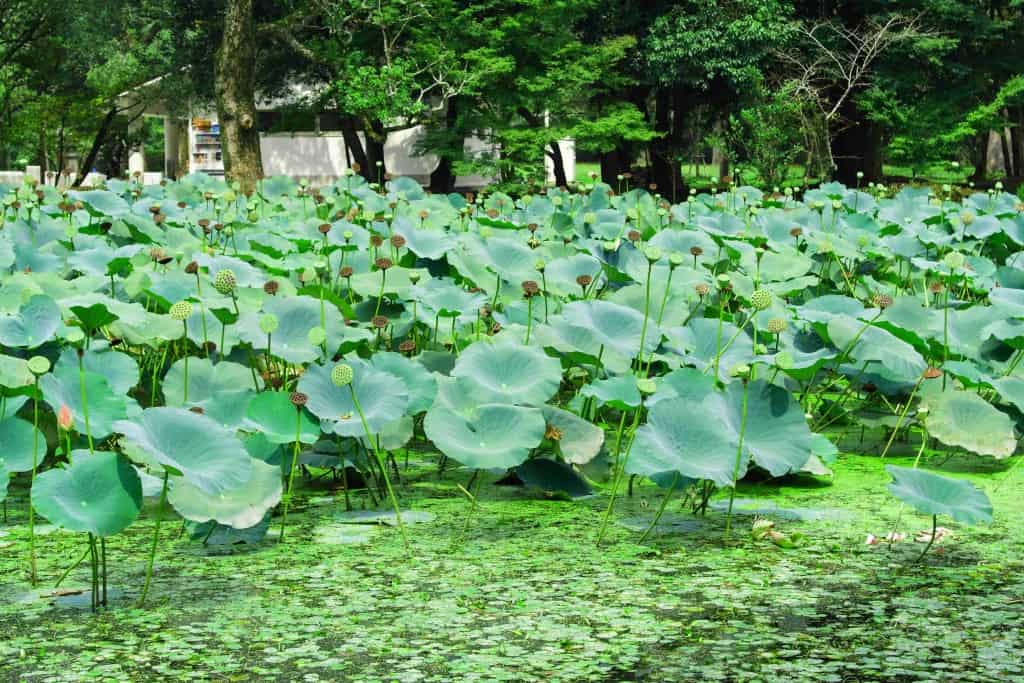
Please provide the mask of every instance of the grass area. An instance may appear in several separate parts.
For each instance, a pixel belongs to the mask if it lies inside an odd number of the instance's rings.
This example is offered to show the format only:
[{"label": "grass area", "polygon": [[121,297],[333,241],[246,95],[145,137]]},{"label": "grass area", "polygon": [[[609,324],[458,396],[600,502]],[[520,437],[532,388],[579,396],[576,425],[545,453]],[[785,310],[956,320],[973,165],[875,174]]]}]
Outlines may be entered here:
[{"label": "grass area", "polygon": [[[415,558],[406,559],[398,533],[390,527],[344,524],[342,497],[335,483],[306,483],[290,516],[288,542],[206,547],[179,535],[179,524],[165,524],[149,605],[136,608],[153,514],[110,541],[113,606],[95,616],[89,615],[85,564],[71,573],[62,596],[54,594],[54,579],[83,552],[84,538],[44,526],[39,542],[42,589],[26,585],[25,482],[13,486],[6,526],[0,526],[0,574],[6,578],[0,604],[0,680],[7,681],[571,681],[971,681],[1022,680],[1024,639],[1024,502],[1019,494],[1022,473],[992,459],[927,453],[921,466],[938,465],[980,484],[992,498],[996,518],[990,527],[965,528],[943,519],[955,534],[920,564],[913,563],[923,546],[909,540],[889,548],[865,546],[865,535],[930,529],[930,520],[901,507],[886,491],[888,478],[878,457],[846,454],[837,462],[835,482],[797,477],[771,483],[745,483],[731,542],[723,542],[724,515],[719,508],[699,519],[672,503],[656,538],[640,545],[639,533],[661,501],[662,492],[648,484],[620,500],[612,530],[602,549],[593,544],[607,499],[602,495],[573,502],[548,499],[534,490],[486,485],[464,536],[469,505],[456,487],[469,479],[464,469],[438,478],[432,459],[414,460],[400,487],[405,500],[424,519],[409,526]],[[752,538],[749,527],[758,508],[780,531],[805,537],[799,548],[785,549]],[[911,457],[901,454],[886,461],[909,466]]]},{"label": "grass area", "polygon": [[[936,162],[912,168],[908,166],[892,165],[883,165],[883,173],[888,178],[912,178],[919,181],[943,184],[967,184],[968,179],[973,172],[973,167],[965,166],[954,168],[947,162]],[[710,164],[683,164],[682,172],[690,186],[698,188],[710,187],[712,178],[718,175],[718,167]],[[804,166],[800,165],[789,166],[786,179],[781,186],[798,186],[806,183]],[[600,173],[600,165],[596,163],[578,162],[576,166],[576,182],[589,182],[591,173]],[[741,184],[759,186],[763,183],[755,169],[745,166],[741,170]]]}]

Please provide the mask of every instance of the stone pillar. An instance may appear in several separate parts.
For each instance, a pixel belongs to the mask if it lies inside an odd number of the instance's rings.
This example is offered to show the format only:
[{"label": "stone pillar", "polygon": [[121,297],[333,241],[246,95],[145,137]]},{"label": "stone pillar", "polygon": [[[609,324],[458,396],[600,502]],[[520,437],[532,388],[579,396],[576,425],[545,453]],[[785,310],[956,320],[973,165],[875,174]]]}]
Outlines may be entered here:
[{"label": "stone pillar", "polygon": [[[140,140],[130,151],[128,161],[128,173],[130,178],[134,178],[137,173],[140,181],[145,171],[145,164],[144,145]],[[142,134],[144,117],[140,116],[133,121],[129,127],[129,134],[132,136],[138,136]]]}]

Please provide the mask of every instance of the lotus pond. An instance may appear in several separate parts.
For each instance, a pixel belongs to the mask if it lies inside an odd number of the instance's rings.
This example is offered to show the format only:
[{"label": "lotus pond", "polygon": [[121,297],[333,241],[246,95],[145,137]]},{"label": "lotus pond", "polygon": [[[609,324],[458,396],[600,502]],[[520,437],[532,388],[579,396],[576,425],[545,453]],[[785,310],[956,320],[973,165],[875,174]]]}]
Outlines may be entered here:
[{"label": "lotus pond", "polygon": [[1,662],[3,680],[598,680],[1009,680],[1022,676],[1024,525],[1016,431],[1024,410],[1024,205],[1010,194],[823,186],[796,196],[733,186],[674,205],[641,189],[619,194],[602,185],[521,197],[430,195],[406,177],[372,188],[355,176],[319,189],[272,177],[246,198],[218,179],[197,175],[156,187],[111,180],[104,188],[59,193],[50,187],[0,188],[0,488]]}]

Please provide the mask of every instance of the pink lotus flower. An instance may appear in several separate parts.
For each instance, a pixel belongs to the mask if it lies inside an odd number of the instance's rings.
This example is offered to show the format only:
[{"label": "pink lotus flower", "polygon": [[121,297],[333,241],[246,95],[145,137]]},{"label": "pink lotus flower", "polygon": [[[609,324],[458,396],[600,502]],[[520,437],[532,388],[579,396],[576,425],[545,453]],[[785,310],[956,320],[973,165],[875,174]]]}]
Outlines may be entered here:
[{"label": "pink lotus flower", "polygon": [[57,415],[57,424],[60,430],[65,431],[70,431],[74,425],[73,417],[70,409],[66,404],[62,404]]}]

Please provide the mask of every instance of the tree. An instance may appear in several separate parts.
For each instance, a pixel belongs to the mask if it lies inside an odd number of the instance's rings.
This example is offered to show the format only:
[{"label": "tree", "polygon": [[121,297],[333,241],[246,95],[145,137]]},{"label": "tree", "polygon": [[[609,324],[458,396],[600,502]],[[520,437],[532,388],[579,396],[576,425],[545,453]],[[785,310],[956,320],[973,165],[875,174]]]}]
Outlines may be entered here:
[{"label": "tree", "polygon": [[226,0],[221,40],[215,61],[215,88],[226,176],[231,180],[239,183],[243,192],[247,194],[252,192],[263,173],[258,129],[256,125],[255,86],[256,52],[256,39],[252,0]]}]

